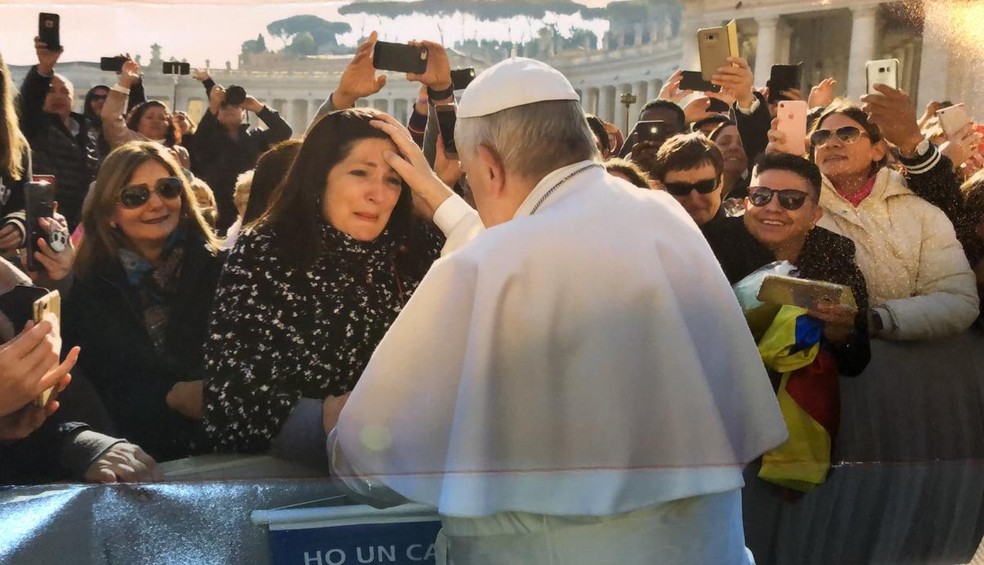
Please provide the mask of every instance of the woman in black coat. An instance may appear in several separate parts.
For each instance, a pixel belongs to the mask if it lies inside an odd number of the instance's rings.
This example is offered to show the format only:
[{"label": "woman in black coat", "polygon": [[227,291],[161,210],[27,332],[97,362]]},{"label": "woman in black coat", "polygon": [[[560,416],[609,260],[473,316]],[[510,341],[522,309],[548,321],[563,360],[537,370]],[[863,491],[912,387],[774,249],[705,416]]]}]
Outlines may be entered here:
[{"label": "woman in black coat", "polygon": [[83,351],[78,363],[100,394],[121,435],[140,445],[157,460],[177,459],[204,450],[200,424],[203,353],[208,317],[221,267],[216,240],[202,218],[190,188],[176,161],[160,144],[133,141],[117,148],[104,161],[83,213],[84,239],[75,262],[75,279],[63,310],[65,346],[80,345]]},{"label": "woman in black coat", "polygon": [[371,126],[373,111],[349,109],[327,114],[311,128],[285,182],[263,216],[239,236],[220,280],[206,354],[205,421],[207,433],[223,450],[251,452],[271,450],[277,456],[325,465],[325,427],[332,423],[349,391],[354,387],[374,349],[438,255],[441,242],[430,227],[413,216],[411,193],[383,158],[384,151],[397,151],[385,133]]}]

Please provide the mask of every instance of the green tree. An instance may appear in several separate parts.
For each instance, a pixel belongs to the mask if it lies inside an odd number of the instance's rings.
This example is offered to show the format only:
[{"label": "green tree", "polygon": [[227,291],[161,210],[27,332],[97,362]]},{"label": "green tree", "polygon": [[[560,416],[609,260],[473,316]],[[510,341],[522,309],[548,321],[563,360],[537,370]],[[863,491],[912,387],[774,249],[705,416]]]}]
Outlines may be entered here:
[{"label": "green tree", "polygon": [[268,33],[279,39],[286,45],[292,46],[299,40],[297,47],[291,47],[291,51],[298,49],[304,50],[308,48],[308,39],[299,39],[302,34],[307,34],[315,46],[313,52],[316,53],[320,50],[327,50],[338,46],[337,35],[350,32],[353,28],[346,22],[330,22],[313,15],[297,15],[270,23],[267,28]]},{"label": "green tree", "polygon": [[248,40],[242,43],[241,50],[241,54],[249,54],[266,53],[267,49],[264,38],[262,34],[259,34],[255,40]]}]

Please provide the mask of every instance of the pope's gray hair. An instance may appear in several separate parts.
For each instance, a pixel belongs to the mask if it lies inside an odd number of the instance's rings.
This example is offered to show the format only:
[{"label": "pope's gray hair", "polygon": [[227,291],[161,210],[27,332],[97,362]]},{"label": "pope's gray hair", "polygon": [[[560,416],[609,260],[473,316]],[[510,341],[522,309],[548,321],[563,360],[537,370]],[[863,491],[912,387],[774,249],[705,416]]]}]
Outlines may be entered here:
[{"label": "pope's gray hair", "polygon": [[556,169],[583,160],[600,160],[600,155],[579,102],[575,100],[558,100],[533,103],[506,109],[486,116],[458,119],[455,128],[455,142],[459,153],[473,155],[482,144],[497,154],[506,170],[537,181]]}]

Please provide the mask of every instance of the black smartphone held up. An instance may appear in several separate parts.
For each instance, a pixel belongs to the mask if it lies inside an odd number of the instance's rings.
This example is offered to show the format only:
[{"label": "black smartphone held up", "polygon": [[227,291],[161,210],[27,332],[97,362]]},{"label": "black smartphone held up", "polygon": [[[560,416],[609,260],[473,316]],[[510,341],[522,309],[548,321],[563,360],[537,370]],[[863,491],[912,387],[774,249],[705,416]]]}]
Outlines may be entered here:
[{"label": "black smartphone held up", "polygon": [[49,50],[57,51],[62,48],[60,41],[60,15],[52,13],[39,13],[39,27],[38,36],[42,42],[44,42]]},{"label": "black smartphone held up", "polygon": [[681,81],[678,87],[682,90],[690,90],[700,92],[720,92],[720,86],[715,85],[708,81],[704,80],[700,71],[682,71]]},{"label": "black smartphone held up", "polygon": [[640,143],[648,141],[660,144],[668,138],[668,128],[666,122],[662,120],[653,120],[651,121],[641,121],[636,124],[634,131],[636,135],[636,143]]},{"label": "black smartphone held up", "polygon": [[26,285],[17,285],[0,296],[0,312],[13,324],[15,332],[20,333],[28,322],[33,319],[33,306],[36,301],[48,294],[48,290],[41,287]]},{"label": "black smartphone held up", "polygon": [[415,47],[409,45],[377,41],[374,46],[373,59],[373,65],[375,69],[417,74],[423,74],[427,67],[427,52],[425,48]]},{"label": "black smartphone held up", "polygon": [[100,70],[104,71],[121,72],[123,66],[128,59],[123,56],[116,56],[114,57],[101,57],[100,62]]},{"label": "black smartphone held up", "polygon": [[40,218],[52,218],[55,198],[55,177],[35,175],[30,183],[26,184],[24,188],[25,194],[25,209],[27,237],[26,242],[27,269],[34,271],[39,271],[43,269],[34,257],[34,253],[37,249],[37,242],[38,238],[44,238],[46,242],[50,241],[47,232],[41,227],[39,222]]},{"label": "black smartphone held up", "polygon": [[190,74],[190,63],[182,62],[163,62],[162,73],[172,75],[186,75]]},{"label": "black smartphone held up", "polygon": [[770,78],[767,82],[769,92],[768,103],[774,104],[789,98],[782,95],[782,91],[801,88],[802,72],[802,62],[795,65],[772,65],[771,70]]},{"label": "black smartphone held up", "polygon": [[452,158],[457,158],[457,152],[454,137],[454,131],[456,120],[456,106],[453,104],[442,105],[433,106],[437,113],[437,118],[440,132],[443,143],[445,156]]},{"label": "black smartphone held up", "polygon": [[476,72],[474,68],[465,68],[463,69],[456,69],[451,71],[451,78],[454,90],[463,90],[476,78]]}]

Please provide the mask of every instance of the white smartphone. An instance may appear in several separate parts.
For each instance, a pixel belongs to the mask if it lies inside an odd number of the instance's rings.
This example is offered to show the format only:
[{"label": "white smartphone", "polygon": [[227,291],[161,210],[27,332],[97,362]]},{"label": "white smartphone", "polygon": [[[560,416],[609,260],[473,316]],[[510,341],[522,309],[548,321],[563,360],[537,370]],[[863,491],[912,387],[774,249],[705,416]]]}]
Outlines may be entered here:
[{"label": "white smartphone", "polygon": [[867,93],[872,94],[877,92],[873,87],[877,84],[882,84],[894,89],[899,89],[898,82],[899,59],[883,59],[870,61],[866,62]]},{"label": "white smartphone", "polygon": [[780,101],[777,106],[777,130],[783,132],[787,140],[781,149],[785,152],[800,156],[806,154],[807,115],[809,110],[807,101],[796,100],[798,101]]},{"label": "white smartphone", "polygon": [[971,120],[966,111],[963,103],[959,103],[939,110],[936,113],[940,125],[948,139],[953,139],[960,130],[971,124]]}]

